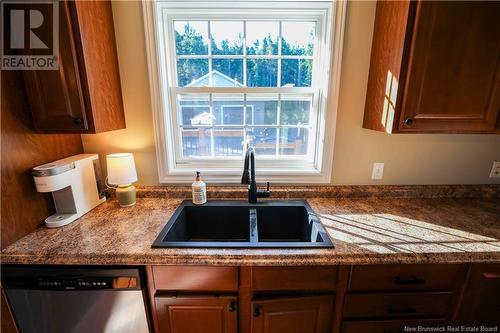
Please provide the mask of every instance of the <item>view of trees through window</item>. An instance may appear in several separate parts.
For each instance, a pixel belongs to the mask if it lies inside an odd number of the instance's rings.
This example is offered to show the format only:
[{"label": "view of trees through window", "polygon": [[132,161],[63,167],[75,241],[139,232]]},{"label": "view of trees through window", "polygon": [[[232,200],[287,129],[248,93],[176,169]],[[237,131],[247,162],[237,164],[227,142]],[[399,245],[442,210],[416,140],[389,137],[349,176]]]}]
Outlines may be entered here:
[{"label": "view of trees through window", "polygon": [[[177,86],[182,87],[231,87],[235,88],[254,87],[283,87],[288,88],[311,87],[312,82],[315,28],[315,22],[269,21],[174,21]],[[177,95],[177,104],[182,155],[188,157],[243,156],[243,144],[246,140],[255,147],[257,155],[291,156],[307,154],[310,126],[310,115],[312,107],[312,94],[287,92],[285,93],[245,93],[233,94],[209,93],[184,93]]]},{"label": "view of trees through window", "polygon": [[[304,87],[311,86],[312,74],[312,60],[314,45],[315,22],[295,22],[213,21],[175,21],[175,41],[176,45],[178,86],[187,86],[210,72],[209,54],[212,58],[212,71],[217,71],[243,85],[251,87],[274,87],[281,86]],[[244,58],[246,62],[246,74],[245,72]],[[279,64],[278,55],[280,56],[281,64]],[[245,73],[247,78],[245,84],[244,79]],[[246,30],[246,38],[243,37]]]}]

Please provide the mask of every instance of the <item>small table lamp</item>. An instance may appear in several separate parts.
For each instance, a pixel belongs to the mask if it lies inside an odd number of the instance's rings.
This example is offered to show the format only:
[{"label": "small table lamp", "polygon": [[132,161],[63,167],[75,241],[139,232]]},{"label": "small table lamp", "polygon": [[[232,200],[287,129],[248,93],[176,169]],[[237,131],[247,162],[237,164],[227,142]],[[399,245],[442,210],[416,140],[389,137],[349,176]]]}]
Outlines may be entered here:
[{"label": "small table lamp", "polygon": [[136,202],[136,188],[131,184],[137,180],[137,177],[133,154],[131,153],[119,153],[117,154],[111,154],[106,156],[107,164],[107,169],[108,183],[112,185],[117,185],[116,192],[116,196],[121,207],[126,207],[133,206]]}]

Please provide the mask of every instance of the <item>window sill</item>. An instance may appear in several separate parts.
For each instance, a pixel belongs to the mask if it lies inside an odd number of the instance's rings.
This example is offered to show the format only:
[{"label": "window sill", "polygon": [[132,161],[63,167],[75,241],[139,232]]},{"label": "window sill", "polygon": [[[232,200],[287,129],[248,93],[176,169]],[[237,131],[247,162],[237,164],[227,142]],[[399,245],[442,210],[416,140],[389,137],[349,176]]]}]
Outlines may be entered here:
[{"label": "window sill", "polygon": [[[314,169],[274,169],[256,168],[256,179],[258,183],[264,183],[266,182],[287,184],[291,183],[298,184],[329,184],[331,180],[331,176]],[[204,181],[209,183],[232,184],[240,184],[243,168],[239,169],[221,169],[213,170],[201,169],[202,177]],[[176,169],[169,172],[168,174],[160,175],[160,183],[191,184],[197,171],[201,171],[194,168],[188,169]]]}]

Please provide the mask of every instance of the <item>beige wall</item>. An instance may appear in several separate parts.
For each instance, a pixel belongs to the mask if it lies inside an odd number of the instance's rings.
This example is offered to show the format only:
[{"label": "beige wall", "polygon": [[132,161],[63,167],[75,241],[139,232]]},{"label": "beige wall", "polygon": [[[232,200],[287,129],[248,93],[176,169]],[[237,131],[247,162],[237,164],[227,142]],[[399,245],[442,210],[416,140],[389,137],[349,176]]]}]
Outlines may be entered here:
[{"label": "beige wall", "polygon": [[85,151],[99,153],[102,165],[105,171],[105,155],[116,152],[132,152],[135,159],[139,182],[143,184],[158,184],[153,122],[150,99],[144,31],[142,20],[142,11],[140,1],[114,1],[113,6],[113,14],[120,72],[127,129],[91,135],[81,135]]},{"label": "beige wall", "polygon": [[[500,161],[500,135],[438,135],[434,134],[418,135],[413,134],[399,135],[391,135],[363,129],[362,122],[375,10],[375,2],[362,2],[354,1],[349,3],[348,7],[340,89],[340,96],[334,153],[333,184],[437,184],[478,183],[500,183],[500,178],[492,179],[488,177],[492,161]],[[113,9],[127,125],[127,129],[95,135],[82,135],[85,151],[100,153],[103,161],[105,154],[130,150],[135,156],[140,184],[158,184],[151,111],[142,16],[140,2],[114,2]],[[385,162],[384,179],[380,181],[371,181],[371,168],[373,162]]]}]

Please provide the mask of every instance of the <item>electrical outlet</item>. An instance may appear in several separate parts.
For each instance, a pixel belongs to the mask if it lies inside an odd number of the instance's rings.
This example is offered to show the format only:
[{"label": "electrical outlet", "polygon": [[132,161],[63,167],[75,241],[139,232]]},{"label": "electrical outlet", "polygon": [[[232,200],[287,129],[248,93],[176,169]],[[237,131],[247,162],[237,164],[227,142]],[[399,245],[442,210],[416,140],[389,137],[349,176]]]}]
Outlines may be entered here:
[{"label": "electrical outlet", "polygon": [[374,163],[373,166],[372,175],[372,179],[375,180],[379,180],[383,178],[384,163]]},{"label": "electrical outlet", "polygon": [[500,162],[496,161],[494,161],[492,167],[489,177],[492,178],[500,178]]}]

